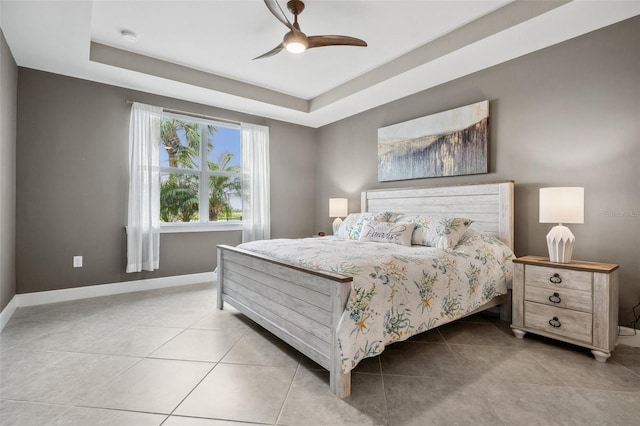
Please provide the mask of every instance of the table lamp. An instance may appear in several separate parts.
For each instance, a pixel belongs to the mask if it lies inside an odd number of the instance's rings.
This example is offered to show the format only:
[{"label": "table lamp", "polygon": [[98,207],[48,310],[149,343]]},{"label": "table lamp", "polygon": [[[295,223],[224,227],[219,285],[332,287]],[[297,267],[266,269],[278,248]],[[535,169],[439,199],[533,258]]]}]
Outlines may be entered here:
[{"label": "table lamp", "polygon": [[584,188],[580,187],[556,187],[552,188],[540,188],[539,196],[539,223],[557,223],[546,236],[550,261],[558,263],[569,263],[571,259],[575,238],[571,231],[562,223],[584,223]]},{"label": "table lamp", "polygon": [[335,235],[342,221],[341,217],[346,217],[348,213],[348,198],[330,198],[329,203],[329,211],[330,217],[334,217],[336,218],[333,223],[333,234]]}]

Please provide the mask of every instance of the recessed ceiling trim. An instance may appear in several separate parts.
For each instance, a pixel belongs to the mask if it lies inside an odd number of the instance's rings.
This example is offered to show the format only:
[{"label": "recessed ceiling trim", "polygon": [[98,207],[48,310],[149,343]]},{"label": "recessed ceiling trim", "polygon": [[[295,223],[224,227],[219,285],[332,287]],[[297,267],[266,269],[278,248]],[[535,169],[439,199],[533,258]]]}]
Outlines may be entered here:
[{"label": "recessed ceiling trim", "polygon": [[[444,83],[635,16],[640,15],[640,1],[580,0],[565,2],[489,0],[494,8],[479,8],[485,11],[480,17],[459,21],[457,26],[443,25],[431,35],[432,42],[424,44],[408,54],[398,54],[391,65],[373,66],[350,80],[346,78],[329,89],[313,91],[309,96],[283,92],[279,84],[260,85],[259,81],[278,81],[286,84],[298,68],[268,67],[263,68],[265,78],[243,79],[232,73],[219,73],[199,71],[210,69],[193,65],[185,58],[159,60],[157,56],[145,52],[146,46],[133,53],[123,44],[120,50],[109,46],[119,46],[121,28],[134,28],[139,35],[154,27],[142,12],[148,5],[160,0],[128,3],[140,7],[130,22],[121,22],[113,38],[118,41],[92,43],[92,10],[109,2],[36,1],[1,1],[0,25],[18,66],[40,70],[202,104],[240,113],[312,127],[320,127]],[[265,34],[269,31],[261,19],[250,20],[254,34]],[[435,10],[451,14],[451,4],[477,4],[476,0],[466,0],[458,2],[434,2],[448,7]],[[385,7],[371,7],[372,14],[366,18],[373,23],[384,14]],[[247,60],[233,56],[227,59],[238,67],[247,66]],[[462,22],[472,23],[476,19],[488,21],[480,27],[469,24],[473,31],[469,31]],[[323,61],[301,60],[324,67],[333,55],[327,54]],[[534,16],[537,7],[550,10],[526,21],[526,16]],[[345,66],[335,58],[333,65],[338,74]],[[113,23],[129,16],[118,14],[109,18]],[[474,31],[484,39],[468,42]],[[241,4],[254,2],[228,2],[243,11]],[[343,1],[346,9],[360,2]],[[197,3],[190,3],[190,10],[197,9]],[[341,50],[336,49],[336,58],[342,57]],[[413,19],[412,24],[418,31],[422,31]],[[217,2],[202,2],[217,7]],[[325,16],[333,16],[332,12],[325,10]],[[246,40],[252,39],[245,30]],[[361,2],[368,5],[381,2]],[[296,64],[287,58],[286,64]],[[304,84],[314,85],[315,80]],[[436,34],[446,34],[438,39]]]},{"label": "recessed ceiling trim", "polygon": [[560,0],[540,2],[517,0],[457,29],[365,74],[355,78],[309,100],[303,99],[272,90],[154,58],[91,41],[90,60],[101,63],[201,87],[306,113],[316,111],[425,64],[478,41],[534,18],[573,0]]},{"label": "recessed ceiling trim", "polygon": [[340,85],[312,99],[310,106],[310,112],[315,111],[373,86],[384,81],[395,77],[462,48],[541,15],[572,1],[568,0],[546,1],[536,2],[517,0],[482,17],[421,46],[405,54],[362,75]]},{"label": "recessed ceiling trim", "polygon": [[210,73],[205,72],[147,56],[116,48],[92,41],[90,47],[90,60],[100,63],[188,84],[270,104],[283,107],[289,109],[309,113],[309,101],[293,96],[258,86]]}]

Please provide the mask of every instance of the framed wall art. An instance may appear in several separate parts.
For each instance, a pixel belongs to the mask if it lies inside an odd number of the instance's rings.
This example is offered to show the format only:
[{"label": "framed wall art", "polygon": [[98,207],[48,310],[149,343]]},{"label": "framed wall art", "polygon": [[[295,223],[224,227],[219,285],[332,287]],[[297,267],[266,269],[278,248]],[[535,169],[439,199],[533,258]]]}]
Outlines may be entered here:
[{"label": "framed wall art", "polygon": [[388,181],[449,176],[480,174],[488,172],[487,161],[489,100],[400,123],[378,129],[378,181]]}]

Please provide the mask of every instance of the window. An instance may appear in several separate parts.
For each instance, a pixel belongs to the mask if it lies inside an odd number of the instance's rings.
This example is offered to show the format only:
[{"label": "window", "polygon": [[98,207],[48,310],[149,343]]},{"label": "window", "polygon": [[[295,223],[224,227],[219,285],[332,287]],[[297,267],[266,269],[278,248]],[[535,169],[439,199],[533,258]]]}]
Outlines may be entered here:
[{"label": "window", "polygon": [[242,221],[242,185],[241,130],[239,126],[164,112],[161,126],[160,145],[160,219],[163,226],[191,224],[235,224],[240,225]]}]

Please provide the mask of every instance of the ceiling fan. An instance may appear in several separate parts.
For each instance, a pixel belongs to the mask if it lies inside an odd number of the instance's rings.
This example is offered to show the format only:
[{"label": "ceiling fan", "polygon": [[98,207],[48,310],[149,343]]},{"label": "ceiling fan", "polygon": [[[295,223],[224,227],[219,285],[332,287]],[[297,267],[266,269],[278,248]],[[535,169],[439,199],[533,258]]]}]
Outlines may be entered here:
[{"label": "ceiling fan", "polygon": [[294,16],[294,20],[293,24],[289,21],[284,12],[276,0],[264,0],[267,7],[272,14],[290,30],[283,37],[283,42],[273,49],[253,59],[259,59],[272,56],[284,49],[292,53],[301,53],[308,49],[318,47],[343,45],[367,47],[367,43],[360,39],[348,36],[334,35],[308,36],[300,30],[298,22],[298,15],[303,11],[305,6],[303,2],[299,0],[291,0],[287,2],[287,8]]}]

